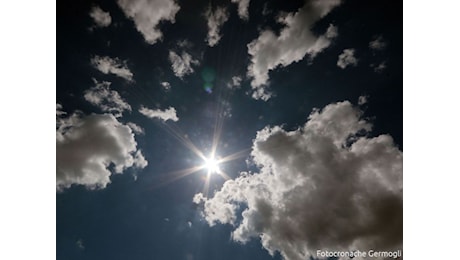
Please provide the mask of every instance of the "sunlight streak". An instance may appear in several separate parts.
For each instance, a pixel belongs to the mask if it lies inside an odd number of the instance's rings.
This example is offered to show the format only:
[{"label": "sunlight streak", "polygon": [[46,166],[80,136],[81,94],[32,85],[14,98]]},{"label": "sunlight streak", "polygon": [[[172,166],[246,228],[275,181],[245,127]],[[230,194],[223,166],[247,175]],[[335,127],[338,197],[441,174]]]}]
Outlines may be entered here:
[{"label": "sunlight streak", "polygon": [[251,148],[247,148],[247,149],[242,150],[232,154],[224,157],[218,160],[218,163],[222,163],[227,162],[241,158],[247,156],[250,149]]},{"label": "sunlight streak", "polygon": [[222,157],[217,157],[218,149],[224,126],[224,104],[222,101],[228,98],[228,91],[218,89],[218,96],[217,107],[215,110],[215,120],[211,143],[210,152],[208,156],[205,156],[204,152],[197,147],[175,124],[169,124],[163,121],[157,124],[202,160],[201,164],[193,166],[189,168],[157,176],[159,180],[155,186],[155,188],[167,184],[185,177],[193,173],[200,171],[205,170],[206,176],[204,179],[203,194],[208,195],[212,175],[218,175],[226,180],[230,180],[231,178],[228,174],[221,169],[220,164],[232,161],[243,157],[249,155],[250,148]]},{"label": "sunlight streak", "polygon": [[166,130],[181,143],[188,148],[195,154],[204,160],[206,159],[205,155],[196,147],[190,139],[177,128],[175,129],[171,126],[163,122],[163,124],[161,124],[167,128]]},{"label": "sunlight streak", "polygon": [[160,175],[155,177],[159,179],[156,183],[155,185],[151,186],[152,190],[175,181],[182,178],[199,171],[203,169],[205,167],[201,166],[194,166],[192,167],[165,174]]}]

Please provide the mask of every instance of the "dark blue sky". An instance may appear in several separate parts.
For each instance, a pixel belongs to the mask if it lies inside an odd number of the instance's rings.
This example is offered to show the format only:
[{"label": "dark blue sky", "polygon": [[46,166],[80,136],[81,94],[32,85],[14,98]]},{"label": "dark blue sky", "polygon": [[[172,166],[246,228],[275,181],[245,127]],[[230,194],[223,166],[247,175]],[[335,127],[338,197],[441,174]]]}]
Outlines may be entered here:
[{"label": "dark blue sky", "polygon": [[[209,225],[203,214],[203,206],[193,203],[194,194],[202,192],[207,174],[205,168],[175,180],[178,171],[202,164],[202,159],[182,142],[177,136],[184,136],[207,156],[211,151],[217,124],[223,125],[216,152],[221,158],[241,151],[239,158],[221,164],[220,168],[233,180],[244,171],[258,172],[262,167],[251,159],[257,132],[268,126],[282,126],[287,131],[294,131],[306,123],[312,110],[347,100],[357,107],[360,96],[368,100],[359,106],[363,112],[362,117],[374,127],[364,135],[370,138],[384,134],[393,137],[395,147],[402,152],[402,3],[397,1],[343,1],[329,10],[321,18],[305,20],[305,29],[317,38],[324,34],[331,24],[337,28],[337,35],[329,39],[329,44],[312,55],[301,55],[299,60],[269,70],[269,84],[258,86],[274,93],[268,100],[254,99],[248,67],[253,56],[248,53],[248,44],[256,40],[263,31],[270,30],[277,36],[286,26],[275,21],[282,12],[294,14],[306,5],[303,1],[261,1],[251,0],[248,9],[249,20],[240,18],[237,11],[238,6],[230,1],[175,1],[180,8],[174,15],[174,23],[163,20],[156,27],[164,36],[152,44],[136,28],[135,22],[127,16],[118,1],[78,1],[57,3],[57,68],[56,103],[62,106],[63,118],[79,111],[81,120],[114,111],[104,111],[102,104],[91,104],[85,96],[89,90],[104,81],[110,82],[109,90],[116,92],[131,108],[112,118],[122,125],[134,123],[143,129],[143,134],[133,132],[137,150],[141,150],[148,164],[143,167],[126,167],[117,175],[114,164],[105,165],[110,174],[110,184],[97,188],[78,184],[78,177],[66,179],[67,186],[56,192],[56,259],[272,259],[257,237],[244,244],[232,240],[231,234],[236,228],[228,224]],[[226,8],[227,18],[219,28],[220,40],[212,47],[206,41],[209,19],[204,14],[209,6]],[[106,73],[91,62],[98,58],[108,57],[119,62],[118,68],[128,68],[132,75],[131,81],[122,77],[120,73]],[[193,71],[180,76],[171,66],[171,51],[179,55],[186,53],[196,62],[190,64]],[[162,112],[171,107],[175,109],[178,120],[163,120],[157,117],[149,118],[138,111],[143,107]],[[110,24],[102,25],[89,15],[96,6],[110,14]],[[220,189],[226,180],[215,173],[209,181],[209,196]],[[355,63],[349,62],[344,68],[338,67],[339,56],[347,49],[353,49]],[[205,89],[206,80],[202,73],[211,73],[213,77],[211,89]],[[400,209],[382,206],[378,214],[392,214]],[[236,227],[242,220],[241,212],[245,209],[243,202],[237,212]],[[235,75],[241,78],[240,86],[228,87]],[[94,148],[83,150],[87,161],[91,161]],[[276,44],[272,51],[260,55],[276,55]],[[75,147],[82,147],[81,139],[76,138]],[[168,82],[171,87],[166,91],[161,82]],[[83,129],[84,125],[69,125],[75,129]],[[273,259],[282,259],[281,253],[276,252]],[[76,162],[66,169],[79,169]],[[98,141],[98,132],[90,133]],[[371,47],[373,40],[381,45]],[[75,174],[68,170],[66,177]]]}]

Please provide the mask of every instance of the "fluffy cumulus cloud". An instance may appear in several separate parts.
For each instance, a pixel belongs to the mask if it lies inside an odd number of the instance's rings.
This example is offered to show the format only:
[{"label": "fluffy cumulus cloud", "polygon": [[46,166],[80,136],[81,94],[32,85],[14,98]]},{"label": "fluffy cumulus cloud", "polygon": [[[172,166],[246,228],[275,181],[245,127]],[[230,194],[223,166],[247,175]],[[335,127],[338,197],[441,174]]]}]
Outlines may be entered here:
[{"label": "fluffy cumulus cloud", "polygon": [[155,44],[157,41],[162,39],[163,35],[158,26],[160,22],[167,21],[174,23],[176,14],[181,8],[176,4],[174,0],[118,0],[117,3],[123,11],[126,16],[134,21],[136,28],[143,36],[146,42],[150,44]]},{"label": "fluffy cumulus cloud", "polygon": [[111,83],[106,81],[100,82],[94,79],[95,86],[85,91],[84,96],[85,99],[92,104],[100,108],[104,112],[108,112],[112,113],[116,117],[121,117],[123,112],[126,110],[131,111],[131,106],[125,101],[122,98],[118,92],[110,89]]},{"label": "fluffy cumulus cloud", "polygon": [[111,114],[94,114],[86,116],[79,113],[74,113],[67,117],[57,117],[56,146],[56,182],[57,190],[62,190],[75,184],[79,185],[83,185],[90,189],[105,188],[110,182],[110,176],[114,173],[120,174],[126,169],[131,167],[138,168],[145,168],[148,163],[137,146],[134,136],[130,127],[121,123]]},{"label": "fluffy cumulus cloud", "polygon": [[184,76],[190,74],[194,72],[192,65],[199,65],[199,61],[197,59],[193,59],[193,57],[188,53],[184,51],[183,50],[181,55],[179,55],[175,52],[171,50],[169,53],[169,60],[171,63],[171,67],[173,71],[176,76],[182,79]]},{"label": "fluffy cumulus cloud", "polygon": [[238,4],[238,14],[240,18],[244,20],[248,20],[249,18],[249,11],[248,11],[250,0],[231,0],[232,3],[234,3]]},{"label": "fluffy cumulus cloud", "polygon": [[313,58],[331,44],[331,39],[337,36],[337,29],[331,25],[323,35],[317,36],[307,28],[312,28],[315,23],[330,12],[333,8],[340,4],[340,0],[333,0],[325,1],[315,0],[313,1],[307,1],[305,5],[296,12],[292,13],[282,14],[278,16],[278,22],[284,26],[279,35],[275,34],[272,30],[264,30],[260,33],[259,37],[248,44],[248,52],[251,57],[251,62],[248,68],[248,76],[252,78],[251,85],[253,89],[252,97],[256,99],[268,100],[272,95],[265,87],[269,82],[269,71],[274,69],[279,66],[284,67],[301,60],[307,55],[312,59]]},{"label": "fluffy cumulus cloud", "polygon": [[102,10],[99,6],[94,6],[91,10],[89,14],[92,19],[93,17],[94,23],[95,21],[96,26],[101,27],[106,27],[110,25],[112,20],[112,19],[109,12],[106,12]]},{"label": "fluffy cumulus cloud", "polygon": [[344,49],[342,53],[339,55],[337,63],[337,66],[341,68],[341,69],[345,69],[348,66],[356,66],[358,61],[354,55],[355,54],[355,50],[353,49]]},{"label": "fluffy cumulus cloud", "polygon": [[176,113],[176,109],[172,107],[168,107],[170,108],[164,110],[158,109],[155,110],[147,108],[143,106],[141,106],[139,110],[140,113],[149,118],[156,118],[160,119],[164,121],[170,120],[174,121],[178,121],[179,119]]},{"label": "fluffy cumulus cloud", "polygon": [[219,42],[221,38],[220,31],[221,26],[228,20],[229,16],[228,12],[227,12],[226,8],[222,7],[218,7],[213,11],[210,4],[204,15],[207,21],[208,28],[208,32],[207,36],[206,41],[210,47],[214,46]]},{"label": "fluffy cumulus cloud", "polygon": [[374,40],[369,43],[369,48],[373,50],[383,50],[386,46],[386,42],[384,41],[382,36],[379,36],[374,39],[376,40]]},{"label": "fluffy cumulus cloud", "polygon": [[123,78],[128,81],[132,81],[133,75],[133,74],[127,66],[126,61],[121,60],[118,58],[113,58],[106,56],[101,56],[95,55],[91,60],[91,62],[92,66],[100,71],[105,74],[113,74],[119,77]]},{"label": "fluffy cumulus cloud", "polygon": [[316,250],[385,250],[400,249],[402,243],[402,153],[394,144],[391,136],[385,134],[375,137],[367,136],[373,125],[361,118],[362,112],[347,101],[327,105],[321,110],[314,110],[304,125],[297,130],[287,131],[278,126],[265,128],[257,133],[252,149],[252,158],[260,169],[259,173],[243,173],[236,179],[226,181],[221,189],[208,199],[200,193],[193,198],[194,203],[203,203],[203,215],[210,226],[220,223],[233,225],[232,239],[245,244],[252,238],[259,238],[264,248],[272,255],[277,251],[286,259],[294,260],[307,259],[311,256],[316,257]]}]

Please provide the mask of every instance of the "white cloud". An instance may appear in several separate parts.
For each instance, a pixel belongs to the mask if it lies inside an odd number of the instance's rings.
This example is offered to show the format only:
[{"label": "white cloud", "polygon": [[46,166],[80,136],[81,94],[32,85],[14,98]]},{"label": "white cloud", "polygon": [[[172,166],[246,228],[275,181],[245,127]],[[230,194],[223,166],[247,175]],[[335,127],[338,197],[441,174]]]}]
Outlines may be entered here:
[{"label": "white cloud", "polygon": [[353,49],[344,49],[343,53],[339,55],[337,63],[337,66],[343,69],[344,69],[348,66],[356,66],[358,61],[354,56],[355,50]]},{"label": "white cloud", "polygon": [[221,38],[220,31],[221,26],[228,20],[229,16],[228,12],[227,12],[226,8],[222,7],[218,7],[213,11],[211,7],[211,5],[210,4],[204,15],[207,21],[208,28],[208,32],[207,36],[206,41],[210,47],[214,46],[219,42]]},{"label": "white cloud", "polygon": [[179,119],[176,114],[176,112],[175,108],[171,107],[167,109],[163,110],[158,109],[154,110],[142,106],[139,110],[139,112],[149,118],[158,118],[164,121],[170,120],[174,121],[178,121]]},{"label": "white cloud", "polygon": [[177,41],[177,46],[181,47],[182,48],[189,48],[193,47],[193,43],[186,39],[181,40]]},{"label": "white cloud", "polygon": [[387,65],[386,67],[386,62],[384,61],[382,62],[376,66],[375,64],[371,64],[371,67],[373,67],[375,72],[379,73],[386,69]]},{"label": "white cloud", "polygon": [[102,10],[99,6],[94,6],[91,10],[89,14],[91,18],[93,18],[94,21],[98,27],[106,27],[110,25],[112,20],[112,19],[109,12],[106,12]]},{"label": "white cloud", "polygon": [[373,50],[383,50],[386,46],[386,41],[385,43],[382,36],[378,36],[377,38],[369,43],[369,48]]},{"label": "white cloud", "polygon": [[226,181],[221,189],[210,198],[206,198],[200,193],[193,198],[194,203],[204,203],[203,215],[210,226],[220,223],[233,225],[232,240],[245,243],[254,238],[259,238],[263,246],[272,255],[278,250],[286,260],[308,259],[316,256],[316,250],[384,250],[401,249],[402,242],[402,153],[395,145],[390,135],[370,137],[364,135],[373,126],[361,118],[363,112],[346,101],[328,105],[321,110],[313,110],[304,126],[294,131],[287,131],[278,126],[265,128],[257,133],[251,152],[253,160],[260,169],[259,173],[243,173],[236,179]]},{"label": "white cloud", "polygon": [[169,91],[171,88],[171,86],[169,82],[163,81],[165,82],[162,82],[160,83],[163,88],[165,91]]},{"label": "white cloud", "polygon": [[249,13],[248,11],[250,0],[231,0],[232,3],[237,3],[238,5],[238,14],[240,18],[247,21],[249,18]]},{"label": "white cloud", "polygon": [[61,110],[63,109],[63,108],[61,104],[57,103],[56,106],[56,116],[66,115],[65,114],[67,113]]},{"label": "white cloud", "polygon": [[312,59],[319,53],[329,46],[331,42],[330,36],[337,36],[337,32],[333,28],[329,27],[326,33],[318,37],[313,32],[309,30],[315,23],[327,14],[341,2],[338,0],[332,0],[328,1],[309,1],[295,13],[281,14],[278,18],[278,22],[286,26],[281,31],[279,35],[270,30],[264,30],[260,33],[259,37],[247,45],[249,54],[251,55],[251,63],[248,67],[248,76],[252,78],[251,85],[254,92],[252,98],[266,100],[270,98],[271,94],[264,86],[269,83],[269,71],[274,69],[280,66],[285,67],[293,63],[301,60],[307,55]]},{"label": "white cloud", "polygon": [[267,16],[268,14],[272,13],[272,10],[269,9],[266,1],[263,6],[262,13],[263,16]]},{"label": "white cloud", "polygon": [[332,39],[337,37],[338,35],[338,31],[337,27],[332,24],[330,24],[327,30],[325,35],[326,37],[327,38]]},{"label": "white cloud", "polygon": [[85,248],[84,243],[83,245],[83,241],[82,239],[78,239],[76,243],[76,245],[80,250],[84,250]]},{"label": "white cloud", "polygon": [[145,132],[143,128],[136,124],[131,122],[129,122],[128,121],[127,126],[131,128],[132,131],[136,134],[141,135],[145,134]]},{"label": "white cloud", "polygon": [[169,60],[171,63],[171,67],[173,71],[176,76],[182,79],[184,76],[190,74],[194,72],[192,65],[199,65],[199,61],[195,59],[193,59],[191,55],[184,51],[182,51],[182,55],[180,56],[173,51],[169,51]]},{"label": "white cloud", "polygon": [[238,76],[233,76],[231,82],[227,83],[227,86],[232,89],[237,88],[241,86],[242,77]]},{"label": "white cloud", "polygon": [[95,86],[85,91],[84,98],[89,102],[94,105],[98,107],[104,112],[108,112],[112,113],[116,117],[121,117],[123,112],[126,110],[131,111],[131,106],[125,101],[121,97],[118,92],[110,89],[111,82],[103,81],[104,82],[99,82],[93,78]]},{"label": "white cloud", "polygon": [[128,81],[132,81],[133,74],[129,69],[126,64],[126,61],[123,61],[118,58],[113,58],[106,56],[100,57],[102,56],[95,55],[91,60],[91,62],[92,66],[100,71],[105,74],[113,74],[117,76],[125,79]]},{"label": "white cloud", "polygon": [[136,28],[143,36],[146,42],[150,44],[155,44],[157,41],[162,39],[163,35],[158,26],[161,22],[166,21],[175,22],[175,15],[181,8],[176,4],[174,0],[118,0],[117,3],[123,11],[126,16],[134,21]]},{"label": "white cloud", "polygon": [[358,101],[358,105],[362,105],[367,103],[368,99],[368,97],[366,96],[359,96]]},{"label": "white cloud", "polygon": [[110,182],[110,177],[113,171],[120,174],[126,169],[131,167],[140,168],[145,168],[148,163],[143,156],[140,150],[138,150],[134,135],[129,127],[120,123],[112,114],[93,114],[88,116],[84,116],[79,113],[75,113],[66,118],[57,118],[56,145],[56,186],[57,190],[62,190],[75,184],[79,185],[83,185],[90,189],[105,188]]}]

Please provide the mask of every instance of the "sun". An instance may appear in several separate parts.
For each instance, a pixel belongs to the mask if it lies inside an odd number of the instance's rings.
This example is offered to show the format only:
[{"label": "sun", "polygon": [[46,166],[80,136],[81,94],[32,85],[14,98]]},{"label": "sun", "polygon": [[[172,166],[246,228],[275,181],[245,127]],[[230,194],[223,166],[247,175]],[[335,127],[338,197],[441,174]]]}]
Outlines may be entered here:
[{"label": "sun", "polygon": [[219,161],[217,160],[212,156],[209,157],[204,160],[205,161],[203,167],[208,170],[208,174],[212,174],[219,173],[220,171],[219,165]]}]

